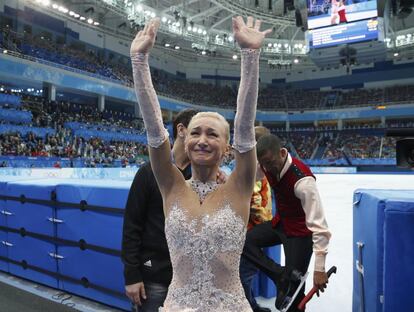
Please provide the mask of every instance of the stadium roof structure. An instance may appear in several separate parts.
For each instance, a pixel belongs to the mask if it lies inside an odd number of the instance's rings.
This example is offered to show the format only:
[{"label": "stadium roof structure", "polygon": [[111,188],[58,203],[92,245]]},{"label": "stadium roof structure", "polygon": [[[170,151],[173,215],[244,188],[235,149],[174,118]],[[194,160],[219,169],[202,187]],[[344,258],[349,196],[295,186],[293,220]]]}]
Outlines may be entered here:
[{"label": "stadium roof structure", "polygon": [[[294,63],[298,66],[331,66],[338,62],[338,56],[342,47],[331,48],[321,53],[309,53],[305,40],[306,12],[306,0],[63,0],[24,0],[44,7],[49,12],[77,20],[89,26],[130,41],[137,31],[152,17],[160,17],[161,23],[157,43],[158,48],[173,50],[177,57],[212,57],[234,61],[238,50],[231,32],[231,17],[237,15],[251,15],[264,21],[263,28],[273,28],[273,33],[266,39],[262,52],[262,59],[272,65],[290,65]],[[374,60],[391,59],[396,56],[410,58],[414,57],[414,13],[405,14],[403,18],[391,10],[382,8],[384,19],[386,37],[384,42],[366,42],[358,45],[358,61],[362,63]],[[384,8],[388,2],[382,0]]]}]

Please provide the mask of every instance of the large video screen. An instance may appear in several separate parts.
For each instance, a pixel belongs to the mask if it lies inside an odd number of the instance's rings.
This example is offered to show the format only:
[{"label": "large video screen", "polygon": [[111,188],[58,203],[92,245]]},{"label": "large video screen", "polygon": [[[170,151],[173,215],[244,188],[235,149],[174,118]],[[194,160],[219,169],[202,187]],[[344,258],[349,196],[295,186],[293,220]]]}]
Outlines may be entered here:
[{"label": "large video screen", "polygon": [[312,29],[336,25],[345,24],[352,22],[368,19],[370,19],[377,16],[377,0],[307,0],[308,24],[308,29]]},{"label": "large video screen", "polygon": [[307,43],[310,49],[315,48],[321,48],[338,45],[378,39],[379,32],[378,31],[378,19],[375,18],[367,20],[359,21],[318,29],[309,30],[306,35]]}]

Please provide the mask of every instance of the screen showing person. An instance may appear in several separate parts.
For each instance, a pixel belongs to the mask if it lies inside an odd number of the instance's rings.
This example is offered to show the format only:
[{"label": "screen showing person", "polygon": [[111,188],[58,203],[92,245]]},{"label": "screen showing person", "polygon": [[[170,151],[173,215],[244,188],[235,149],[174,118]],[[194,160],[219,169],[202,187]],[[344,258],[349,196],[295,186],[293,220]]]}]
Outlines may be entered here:
[{"label": "screen showing person", "polygon": [[308,29],[312,29],[358,21],[372,18],[378,16],[377,9],[377,1],[375,0],[307,0],[308,24]]}]

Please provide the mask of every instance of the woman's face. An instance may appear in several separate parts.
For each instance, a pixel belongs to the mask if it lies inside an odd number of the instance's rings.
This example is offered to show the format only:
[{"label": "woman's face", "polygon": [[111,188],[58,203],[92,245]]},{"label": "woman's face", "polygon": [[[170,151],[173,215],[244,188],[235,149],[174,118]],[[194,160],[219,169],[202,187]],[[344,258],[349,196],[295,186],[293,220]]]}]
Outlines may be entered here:
[{"label": "woman's face", "polygon": [[192,120],[189,126],[185,142],[185,149],[190,160],[192,162],[196,164],[208,166],[220,165],[221,162],[228,148],[226,133],[226,127],[217,118],[211,117],[199,117],[193,120]]}]

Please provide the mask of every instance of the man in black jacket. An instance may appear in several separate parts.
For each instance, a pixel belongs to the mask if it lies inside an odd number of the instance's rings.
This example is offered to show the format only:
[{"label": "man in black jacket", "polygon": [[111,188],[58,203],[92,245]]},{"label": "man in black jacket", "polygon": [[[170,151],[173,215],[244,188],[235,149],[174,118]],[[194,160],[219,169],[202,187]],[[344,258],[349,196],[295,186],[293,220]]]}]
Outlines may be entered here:
[{"label": "man in black jacket", "polygon": [[[133,303],[137,305],[140,312],[153,312],[163,305],[172,276],[172,267],[164,230],[164,215],[162,198],[149,162],[140,168],[135,177],[131,186],[125,210],[123,230],[122,253],[122,258],[124,265],[124,273],[126,294]],[[188,125],[192,117],[198,112],[188,109],[179,113],[174,119],[173,126],[174,143],[172,153],[175,163],[186,179],[191,178],[190,162],[184,150],[184,142]]]}]

